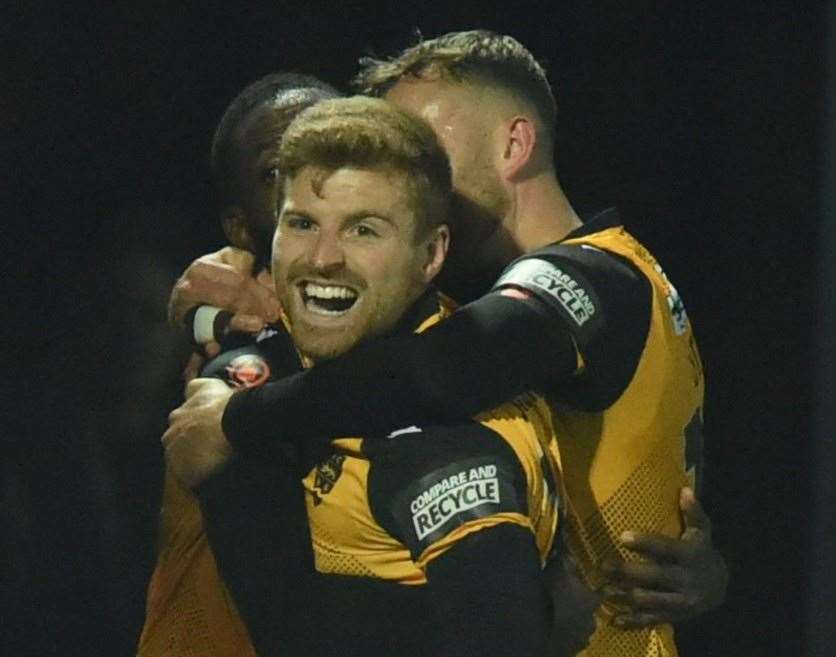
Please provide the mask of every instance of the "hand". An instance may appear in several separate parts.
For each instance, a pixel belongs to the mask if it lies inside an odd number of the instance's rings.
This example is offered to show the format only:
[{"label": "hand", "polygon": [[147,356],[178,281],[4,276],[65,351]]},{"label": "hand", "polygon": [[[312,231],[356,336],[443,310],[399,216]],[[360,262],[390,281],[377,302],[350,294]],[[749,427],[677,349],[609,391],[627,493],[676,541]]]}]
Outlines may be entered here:
[{"label": "hand", "polygon": [[602,596],[588,587],[583,579],[578,566],[568,552],[564,551],[563,556],[552,561],[547,567],[545,571],[551,597],[553,622],[548,653],[551,657],[573,657],[585,648],[596,627],[594,612],[601,603]]},{"label": "hand", "polygon": [[721,604],[724,600],[728,577],[727,568],[722,556],[712,545],[710,520],[689,488],[683,488],[680,494],[680,506],[685,528],[680,538],[675,539],[657,533],[625,532],[621,535],[622,544],[642,557],[644,561],[608,561],[603,564],[603,571],[610,583],[604,587],[605,601],[630,607],[630,611],[615,615],[613,622],[616,626],[629,629],[689,620]]},{"label": "hand", "polygon": [[191,381],[186,387],[186,401],[169,415],[169,427],[162,437],[167,465],[179,480],[189,488],[194,488],[225,464],[234,453],[222,430],[221,421],[226,405],[234,391],[218,379],[199,378]]},{"label": "hand", "polygon": [[187,312],[196,305],[207,304],[235,312],[230,329],[256,333],[267,323],[277,321],[279,317],[279,305],[275,295],[270,277],[262,272],[257,278],[253,277],[254,256],[250,252],[232,247],[226,247],[216,252],[206,255],[194,261],[177,281],[172,291],[168,307],[168,320],[173,326],[180,327]]},{"label": "hand", "polygon": [[[193,352],[186,364],[182,373],[182,379],[187,384],[196,378],[197,378],[203,366],[208,358],[197,352]],[[216,343],[210,343],[214,345],[220,346]]]}]

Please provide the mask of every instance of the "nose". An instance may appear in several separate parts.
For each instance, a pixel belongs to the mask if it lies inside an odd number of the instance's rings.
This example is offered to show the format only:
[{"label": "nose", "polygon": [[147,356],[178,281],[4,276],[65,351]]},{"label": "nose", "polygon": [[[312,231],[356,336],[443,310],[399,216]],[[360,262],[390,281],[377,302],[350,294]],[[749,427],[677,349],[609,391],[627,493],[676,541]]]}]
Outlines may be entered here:
[{"label": "nose", "polygon": [[320,272],[327,273],[341,268],[345,263],[344,252],[339,240],[338,236],[326,231],[321,231],[313,245],[310,255],[310,261],[313,267]]}]

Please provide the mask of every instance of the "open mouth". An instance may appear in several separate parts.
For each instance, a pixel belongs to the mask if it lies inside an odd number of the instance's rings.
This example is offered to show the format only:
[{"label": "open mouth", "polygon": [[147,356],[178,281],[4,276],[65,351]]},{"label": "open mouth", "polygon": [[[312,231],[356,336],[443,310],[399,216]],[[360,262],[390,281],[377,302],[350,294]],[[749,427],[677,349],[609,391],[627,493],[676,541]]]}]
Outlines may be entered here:
[{"label": "open mouth", "polygon": [[301,296],[305,307],[309,312],[326,316],[339,316],[348,312],[355,304],[358,298],[358,294],[354,289],[340,285],[322,285],[309,282],[305,282],[300,285]]}]

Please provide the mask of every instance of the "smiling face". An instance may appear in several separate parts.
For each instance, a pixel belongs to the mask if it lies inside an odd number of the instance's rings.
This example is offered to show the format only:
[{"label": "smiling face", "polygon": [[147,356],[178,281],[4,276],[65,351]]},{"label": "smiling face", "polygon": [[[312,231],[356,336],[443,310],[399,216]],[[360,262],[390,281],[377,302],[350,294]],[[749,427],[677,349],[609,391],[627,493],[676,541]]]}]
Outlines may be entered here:
[{"label": "smiling face", "polygon": [[440,268],[446,251],[446,226],[437,226],[424,235],[416,235],[416,203],[405,173],[388,167],[343,167],[333,170],[306,165],[286,181],[284,202],[273,244],[273,274],[278,297],[291,323],[294,341],[301,353],[315,361],[331,358],[347,351],[364,338],[380,335],[392,329],[405,312],[421,294]]}]

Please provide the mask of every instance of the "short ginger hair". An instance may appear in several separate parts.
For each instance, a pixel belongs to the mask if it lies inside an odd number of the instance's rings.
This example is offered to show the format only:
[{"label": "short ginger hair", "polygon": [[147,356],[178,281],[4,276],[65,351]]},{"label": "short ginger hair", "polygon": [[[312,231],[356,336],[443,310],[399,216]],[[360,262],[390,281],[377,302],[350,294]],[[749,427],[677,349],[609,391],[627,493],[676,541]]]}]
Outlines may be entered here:
[{"label": "short ginger hair", "polygon": [[416,209],[416,238],[423,237],[434,227],[446,221],[452,192],[452,176],[448,157],[429,124],[384,100],[363,96],[322,101],[300,113],[284,133],[279,154],[278,168],[285,178],[291,178],[304,167],[311,166],[334,170],[347,166],[391,169],[405,174]]}]

